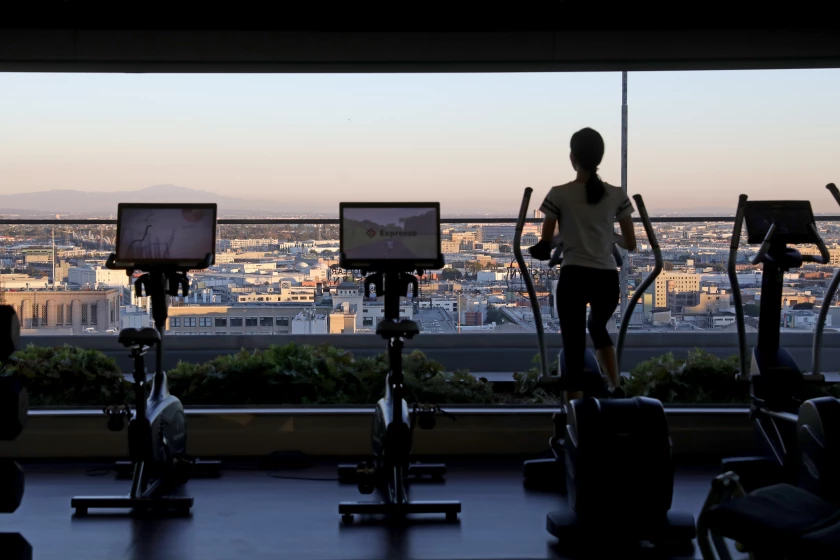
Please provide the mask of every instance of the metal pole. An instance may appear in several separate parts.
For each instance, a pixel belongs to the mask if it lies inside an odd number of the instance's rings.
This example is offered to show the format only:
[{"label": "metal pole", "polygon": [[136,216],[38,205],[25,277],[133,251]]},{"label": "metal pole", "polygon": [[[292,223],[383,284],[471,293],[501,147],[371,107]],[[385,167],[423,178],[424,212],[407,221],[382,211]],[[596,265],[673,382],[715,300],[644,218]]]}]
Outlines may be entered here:
[{"label": "metal pole", "polygon": [[[621,115],[622,119],[621,130],[621,187],[625,194],[628,192],[627,177],[627,158],[628,140],[627,136],[628,124],[627,83],[627,71],[622,71],[622,98]],[[628,301],[627,295],[628,269],[627,265],[628,260],[625,256],[620,272],[620,300],[621,318],[623,320]],[[622,249],[622,253],[627,254]]]}]

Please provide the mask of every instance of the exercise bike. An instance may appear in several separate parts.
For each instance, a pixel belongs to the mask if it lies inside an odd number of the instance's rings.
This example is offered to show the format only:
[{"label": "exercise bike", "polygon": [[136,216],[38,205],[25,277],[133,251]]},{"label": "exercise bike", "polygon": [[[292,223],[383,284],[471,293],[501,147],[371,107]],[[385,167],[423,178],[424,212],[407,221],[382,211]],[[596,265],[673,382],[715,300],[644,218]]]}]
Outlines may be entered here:
[{"label": "exercise bike", "polygon": [[[750,201],[743,194],[739,200],[730,252],[729,273],[735,301],[742,372],[749,372],[751,407],[750,415],[763,456],[727,459],[722,462],[723,470],[736,472],[745,491],[783,482],[793,484],[834,503],[840,503],[840,487],[836,474],[840,459],[840,401],[830,397],[806,399],[807,384],[824,384],[819,363],[825,320],[840,281],[840,273],[835,275],[825,295],[818,319],[813,344],[813,373],[809,376],[804,375],[791,356],[780,343],[781,304],[784,272],[801,267],[805,263],[830,264],[830,254],[819,234],[809,201]],[[751,352],[747,348],[742,304],[735,267],[743,222],[747,223],[748,243],[761,243],[759,251],[751,260],[752,265],[763,265],[762,286],[757,345]],[[818,256],[803,254],[788,244],[814,244],[820,252]],[[840,205],[840,193],[833,183],[826,187]]]},{"label": "exercise bike", "polygon": [[[382,502],[340,502],[339,511],[345,524],[353,523],[354,515],[384,515],[401,518],[409,514],[444,513],[447,521],[456,521],[462,505],[457,501],[410,501],[408,493],[408,476],[426,474],[441,479],[446,469],[445,465],[417,465],[410,462],[413,433],[415,423],[426,429],[433,427],[433,409],[416,410],[413,419],[405,400],[402,363],[403,341],[419,334],[419,327],[416,322],[400,318],[400,297],[406,296],[410,288],[413,298],[418,296],[418,278],[405,270],[417,270],[419,274],[425,268],[439,268],[444,265],[440,250],[439,203],[422,204],[342,203],[340,207],[341,239],[341,268],[375,272],[364,279],[365,296],[370,297],[372,285],[376,295],[384,297],[384,319],[377,325],[376,334],[386,340],[389,366],[384,396],[376,403],[372,431],[373,460],[357,465],[354,477],[362,494],[372,494],[376,489],[382,498]],[[426,236],[437,238],[437,244],[426,258],[418,259],[404,246],[394,251],[404,258],[384,259],[374,243],[363,238],[376,237],[376,230],[386,231],[384,224],[391,224],[389,210],[398,215],[411,209],[430,223],[413,223]],[[362,218],[372,214],[371,209],[380,210],[384,225],[372,224]],[[362,250],[347,251],[346,243],[364,243]],[[340,478],[349,479],[351,467],[339,467]],[[403,231],[412,225],[409,219],[405,219]]]},{"label": "exercise bike", "polygon": [[[531,489],[565,489],[565,465],[564,437],[567,422],[566,405],[552,416],[554,435],[548,440],[552,457],[524,461],[524,484]],[[547,360],[547,348],[536,291],[521,249],[521,236],[527,214],[532,188],[526,188],[516,227],[514,241],[514,253],[521,270],[534,314],[537,328],[542,383],[560,388],[566,369],[563,349],[558,355],[559,378],[549,372]],[[664,267],[664,263],[658,241],[640,196],[636,194],[635,198],[655,260],[655,266],[635,291],[622,318],[616,345],[617,360],[620,366],[626,336],[633,310],[643,294],[653,283]],[[584,371],[584,397],[608,398],[607,384],[594,353],[588,347],[585,352]],[[559,266],[562,262],[562,244],[558,236],[552,240],[552,253],[549,266]],[[617,267],[623,266],[623,258],[617,246],[613,244],[613,254]]]},{"label": "exercise bike", "polygon": [[[20,322],[12,305],[0,305],[0,441],[13,441],[19,436],[25,427],[28,415],[28,394],[18,375],[7,375],[6,367],[15,361],[12,356],[20,347]],[[20,507],[25,491],[25,475],[21,466],[11,458],[0,458],[0,514],[12,514]],[[3,552],[3,557],[12,560],[32,560],[32,546],[20,532],[0,532],[0,548]]]},{"label": "exercise bike", "polygon": [[[209,233],[209,252],[201,259],[164,260],[147,259],[141,249],[133,249],[131,245],[148,239],[174,237],[178,234],[202,236],[187,229],[180,232],[167,222],[172,210],[192,213],[193,217],[202,216],[204,224],[215,232],[216,205],[119,204],[116,253],[109,256],[105,267],[114,270],[124,270],[131,277],[137,269],[145,271],[135,280],[135,291],[138,297],[150,297],[154,328],[124,329],[119,333],[118,343],[129,349],[134,365],[132,384],[136,402],[133,414],[128,405],[105,408],[109,430],[120,431],[123,427],[125,419],[129,419],[128,428],[129,457],[134,471],[128,496],[81,496],[72,498],[71,505],[78,515],[86,515],[89,509],[126,509],[156,511],[170,511],[188,515],[194,503],[193,497],[169,495],[170,491],[184,484],[196,467],[219,474],[219,461],[198,461],[186,455],[186,424],[183,404],[169,392],[166,375],[163,369],[163,334],[168,316],[169,297],[189,294],[188,270],[207,269],[214,261],[215,233]],[[137,230],[135,221],[157,215],[154,225],[145,230],[143,237],[129,242],[123,229]],[[156,368],[151,388],[146,398],[147,377],[144,356],[152,348],[156,348]]]}]

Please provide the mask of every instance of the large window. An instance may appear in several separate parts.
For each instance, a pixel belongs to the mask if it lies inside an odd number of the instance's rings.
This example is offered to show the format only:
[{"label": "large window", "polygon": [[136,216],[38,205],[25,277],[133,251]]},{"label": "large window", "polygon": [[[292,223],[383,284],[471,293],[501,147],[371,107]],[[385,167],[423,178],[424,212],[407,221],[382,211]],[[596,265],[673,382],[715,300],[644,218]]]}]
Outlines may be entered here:
[{"label": "large window", "polygon": [[[322,218],[335,218],[339,199],[385,200],[396,190],[441,202],[443,217],[460,221],[442,224],[441,238],[447,266],[422,277],[419,296],[401,309],[399,317],[416,321],[445,371],[489,372],[502,377],[530,370],[536,349],[534,313],[513,255],[514,222],[525,184],[535,187],[527,216],[540,219],[537,210],[550,187],[571,181],[575,175],[568,157],[570,134],[586,126],[597,129],[607,148],[597,173],[612,186],[622,184],[621,73],[590,73],[250,75],[104,74],[7,74],[0,112],[0,173],[15,180],[0,186],[0,194],[29,193],[37,203],[31,210],[80,218],[77,224],[0,224],[7,248],[30,248],[30,262],[40,258],[35,248],[56,246],[57,260],[72,267],[55,271],[59,295],[52,295],[47,262],[16,263],[10,252],[4,264],[18,279],[3,289],[20,307],[23,327],[72,326],[73,301],[80,310],[74,333],[88,333],[98,323],[98,306],[108,304],[109,327],[149,326],[148,303],[123,289],[125,275],[98,271],[95,287],[88,266],[99,267],[115,242],[114,224],[87,223],[87,219],[108,220],[115,211],[109,197],[63,197],[47,190],[105,192],[144,187],[144,200],[166,199],[175,185],[239,199],[251,212],[221,209],[215,265],[192,273],[192,294],[171,299],[170,329],[201,327],[199,332],[261,335],[248,351],[287,341],[287,334],[330,334],[333,346],[359,350],[350,332],[371,338],[383,316],[381,303],[363,298],[359,273],[338,270],[338,227]],[[665,270],[641,297],[631,316],[621,370],[628,373],[649,358],[677,376],[694,367],[729,380],[730,368],[704,355],[685,365],[686,348],[707,348],[726,360],[737,353],[733,288],[726,273],[734,207],[741,192],[755,199],[800,197],[811,201],[833,260],[830,266],[808,264],[785,275],[781,314],[782,343],[810,337],[840,256],[840,224],[820,217],[840,213],[823,184],[834,179],[840,114],[836,109],[840,70],[628,74],[627,195],[643,194],[662,252]],[[581,295],[557,290],[558,271],[528,257],[553,361],[562,342],[556,309]],[[743,240],[736,261],[747,332],[753,334],[758,326],[762,275],[748,261],[758,248]],[[625,257],[620,290],[630,298],[656,263],[645,230],[637,223],[638,250]],[[673,378],[664,374],[654,387],[643,387],[636,372],[634,390],[700,404],[723,393],[687,380],[666,391]],[[211,339],[200,353],[172,348],[171,359],[200,360],[216,345]],[[539,240],[542,224],[532,220],[523,230],[523,248]],[[840,328],[840,308],[834,300],[827,337]],[[618,300],[609,328],[614,340],[623,314]],[[840,360],[824,352],[825,371],[840,371]],[[47,301],[64,300],[49,318]],[[505,395],[497,398],[515,403],[528,398]],[[238,352],[219,341],[219,354]],[[279,193],[273,184],[295,185]]]}]

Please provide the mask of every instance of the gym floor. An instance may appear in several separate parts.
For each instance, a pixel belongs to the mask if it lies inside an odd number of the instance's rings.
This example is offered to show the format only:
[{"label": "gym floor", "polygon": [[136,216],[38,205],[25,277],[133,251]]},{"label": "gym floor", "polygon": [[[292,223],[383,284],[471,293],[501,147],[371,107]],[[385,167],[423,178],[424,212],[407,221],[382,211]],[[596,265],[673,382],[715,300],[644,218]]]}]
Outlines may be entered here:
[{"label": "gym floor", "polygon": [[[120,495],[128,493],[130,480],[117,480],[112,473],[90,471],[98,465],[24,464],[27,478],[23,503],[15,514],[0,516],[0,532],[21,532],[33,546],[33,557],[39,560],[79,559],[206,560],[226,559],[365,560],[386,559],[449,560],[566,558],[545,529],[545,513],[565,507],[564,499],[556,494],[523,490],[521,462],[508,462],[475,464],[449,462],[446,484],[420,484],[412,486],[413,499],[458,499],[463,507],[459,523],[446,524],[434,517],[409,523],[402,527],[389,527],[381,521],[358,521],[349,527],[341,524],[337,509],[338,501],[366,500],[354,486],[335,483],[336,466],[324,464],[302,471],[262,471],[228,463],[220,479],[191,479],[186,490],[196,498],[193,513],[189,518],[140,518],[121,513],[92,511],[88,517],[74,518],[69,503],[74,495]],[[680,468],[675,489],[674,508],[698,513],[717,469],[713,467]],[[322,478],[327,480],[282,479],[275,476]],[[612,557],[643,557],[638,552]],[[677,558],[699,558],[699,552]],[[582,556],[605,558],[603,553]]]}]

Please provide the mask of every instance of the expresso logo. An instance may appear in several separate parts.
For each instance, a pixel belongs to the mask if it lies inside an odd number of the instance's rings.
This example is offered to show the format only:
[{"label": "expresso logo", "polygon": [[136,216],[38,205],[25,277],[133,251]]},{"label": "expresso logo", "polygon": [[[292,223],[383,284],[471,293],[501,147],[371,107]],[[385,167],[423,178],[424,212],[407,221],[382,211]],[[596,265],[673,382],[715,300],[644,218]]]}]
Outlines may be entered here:
[{"label": "expresso logo", "polygon": [[388,230],[382,229],[379,233],[380,236],[385,237],[407,237],[416,236],[419,234],[415,231],[393,230]]}]

